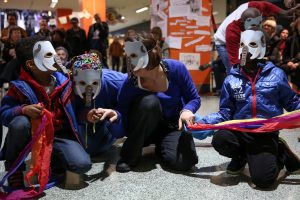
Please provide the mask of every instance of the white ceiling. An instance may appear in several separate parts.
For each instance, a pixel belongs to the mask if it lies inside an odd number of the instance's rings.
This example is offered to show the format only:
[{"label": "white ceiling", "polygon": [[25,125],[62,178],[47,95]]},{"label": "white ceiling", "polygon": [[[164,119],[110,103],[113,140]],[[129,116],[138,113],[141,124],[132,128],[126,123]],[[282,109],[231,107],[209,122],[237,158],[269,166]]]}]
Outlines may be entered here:
[{"label": "white ceiling", "polygon": [[[125,23],[118,23],[115,25],[110,26],[110,31],[114,31],[117,30],[146,21],[150,19],[149,10],[138,14],[134,11],[150,4],[150,0],[106,0],[107,7],[114,7],[121,15],[125,16]],[[0,0],[0,8],[22,9],[43,10],[51,10],[49,6],[51,1],[52,0],[6,0],[9,2],[4,4],[4,0]],[[59,0],[55,8],[69,8],[74,10],[72,11],[80,11],[81,9],[80,0]]]}]

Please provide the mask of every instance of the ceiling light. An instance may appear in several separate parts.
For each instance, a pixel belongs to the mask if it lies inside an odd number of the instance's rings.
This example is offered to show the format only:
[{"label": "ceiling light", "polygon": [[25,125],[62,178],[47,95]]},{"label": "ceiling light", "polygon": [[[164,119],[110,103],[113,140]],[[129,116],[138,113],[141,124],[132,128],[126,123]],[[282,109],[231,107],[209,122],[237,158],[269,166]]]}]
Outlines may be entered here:
[{"label": "ceiling light", "polygon": [[148,10],[148,7],[144,7],[139,9],[138,10],[137,8],[136,13],[140,13],[145,11]]},{"label": "ceiling light", "polygon": [[54,8],[58,2],[58,0],[51,0],[50,8]]},{"label": "ceiling light", "polygon": [[9,0],[4,0],[4,3],[7,3],[8,1]]},{"label": "ceiling light", "polygon": [[122,15],[121,20],[124,20],[125,18],[125,16],[123,16]]}]

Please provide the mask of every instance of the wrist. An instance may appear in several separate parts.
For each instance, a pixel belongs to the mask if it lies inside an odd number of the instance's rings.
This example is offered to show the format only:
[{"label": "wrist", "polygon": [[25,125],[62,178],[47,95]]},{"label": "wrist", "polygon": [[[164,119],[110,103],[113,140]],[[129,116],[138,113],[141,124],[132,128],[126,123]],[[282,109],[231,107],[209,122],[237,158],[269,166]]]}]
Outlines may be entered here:
[{"label": "wrist", "polygon": [[184,112],[191,112],[193,115],[193,112],[187,109],[183,109],[180,111],[180,115]]}]

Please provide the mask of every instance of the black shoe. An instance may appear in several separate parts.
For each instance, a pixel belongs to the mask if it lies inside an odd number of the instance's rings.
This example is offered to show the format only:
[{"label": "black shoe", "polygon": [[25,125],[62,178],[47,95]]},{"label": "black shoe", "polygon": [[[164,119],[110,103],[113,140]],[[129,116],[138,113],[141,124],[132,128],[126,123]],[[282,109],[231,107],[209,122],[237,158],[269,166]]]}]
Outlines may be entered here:
[{"label": "black shoe", "polygon": [[283,153],[286,157],[284,164],[288,172],[293,173],[291,174],[296,174],[300,173],[300,160],[298,156],[292,152],[292,151],[285,140],[283,138],[279,137],[279,142],[278,140],[279,146],[279,152],[283,152]]},{"label": "black shoe", "polygon": [[227,174],[234,175],[239,175],[244,169],[246,164],[246,160],[244,159],[232,159],[230,163],[228,165],[226,171]]},{"label": "black shoe", "polygon": [[116,167],[116,171],[121,173],[125,173],[131,171],[131,168],[128,164],[121,160],[120,159],[117,163]]},{"label": "black shoe", "polygon": [[8,177],[8,185],[9,187],[18,188],[22,188],[26,185],[24,185],[24,180],[23,171],[19,170],[17,170],[17,171],[12,174],[12,175]]}]

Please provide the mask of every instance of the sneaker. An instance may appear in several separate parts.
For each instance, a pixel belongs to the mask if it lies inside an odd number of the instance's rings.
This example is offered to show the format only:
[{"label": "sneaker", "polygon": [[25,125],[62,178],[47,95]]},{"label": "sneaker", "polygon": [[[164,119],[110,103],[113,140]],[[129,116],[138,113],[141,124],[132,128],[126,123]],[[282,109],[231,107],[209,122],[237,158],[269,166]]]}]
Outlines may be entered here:
[{"label": "sneaker", "polygon": [[228,165],[226,171],[227,174],[234,175],[238,175],[244,170],[246,163],[247,163],[245,159],[232,159],[230,163]]},{"label": "sneaker", "polygon": [[285,140],[283,138],[279,137],[279,142],[278,140],[279,146],[279,152],[283,152],[286,157],[284,164],[288,172],[293,173],[291,174],[296,174],[300,173],[300,160],[298,156],[292,152],[292,151]]},{"label": "sneaker", "polygon": [[126,163],[122,160],[119,160],[117,163],[116,167],[116,171],[121,173],[125,173],[131,171],[131,167]]},{"label": "sneaker", "polygon": [[8,177],[8,186],[10,187],[17,188],[21,188],[25,186],[24,184],[24,180],[23,171],[17,170],[17,171],[12,174],[12,175]]}]

